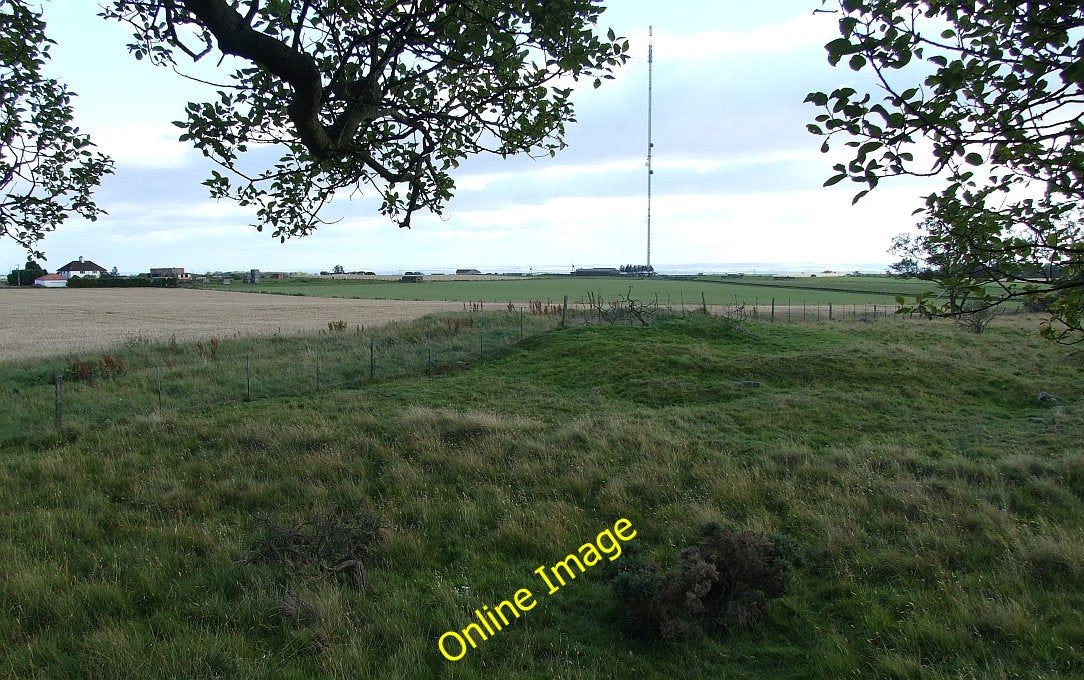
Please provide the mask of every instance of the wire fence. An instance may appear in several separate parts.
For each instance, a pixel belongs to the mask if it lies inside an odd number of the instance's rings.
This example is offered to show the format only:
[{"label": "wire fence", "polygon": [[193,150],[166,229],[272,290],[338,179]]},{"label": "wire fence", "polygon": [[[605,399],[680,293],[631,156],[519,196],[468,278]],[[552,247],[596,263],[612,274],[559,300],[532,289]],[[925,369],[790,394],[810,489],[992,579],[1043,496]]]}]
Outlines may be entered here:
[{"label": "wire fence", "polygon": [[192,342],[131,340],[113,350],[9,364],[0,373],[0,443],[8,443],[53,431],[97,427],[168,412],[201,411],[243,402],[348,389],[404,376],[441,374],[502,352],[561,324],[560,305],[549,305],[535,313],[525,306],[512,306],[500,312],[487,311],[481,303],[467,303],[463,313],[368,329],[342,321],[330,322],[327,330],[311,336],[274,336],[258,338],[214,337]]},{"label": "wire fence", "polygon": [[698,300],[606,298],[589,293],[578,300],[536,301],[525,304],[464,303],[464,312],[368,330],[344,321],[329,322],[328,329],[315,336],[209,339],[192,342],[132,340],[115,350],[80,356],[60,357],[8,365],[0,376],[0,442],[9,443],[56,431],[102,426],[169,412],[201,411],[243,402],[353,388],[403,376],[436,376],[504,352],[509,348],[561,326],[608,324],[648,325],[668,318],[696,315],[769,323],[900,322],[912,317],[897,314],[898,305],[845,303],[809,304],[777,299],[738,300],[728,305],[708,304],[703,293]]}]

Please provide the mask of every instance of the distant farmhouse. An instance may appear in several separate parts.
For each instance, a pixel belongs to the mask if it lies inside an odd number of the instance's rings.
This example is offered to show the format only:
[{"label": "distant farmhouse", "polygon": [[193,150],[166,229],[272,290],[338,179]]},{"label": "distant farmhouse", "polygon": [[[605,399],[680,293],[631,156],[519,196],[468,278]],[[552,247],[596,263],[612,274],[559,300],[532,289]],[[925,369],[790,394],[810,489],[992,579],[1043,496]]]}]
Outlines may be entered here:
[{"label": "distant farmhouse", "polygon": [[73,261],[58,269],[57,273],[66,279],[70,279],[78,277],[91,277],[98,278],[103,274],[108,273],[106,269],[89,260],[85,260],[81,255],[77,261]]},{"label": "distant farmhouse", "polygon": [[159,278],[173,278],[179,281],[186,281],[190,280],[190,274],[186,273],[184,268],[176,267],[170,267],[166,268],[150,268],[149,272],[150,278],[154,279]]},{"label": "distant farmhouse", "polygon": [[61,274],[46,274],[35,279],[34,284],[35,286],[47,288],[60,287],[66,287],[68,278]]},{"label": "distant farmhouse", "polygon": [[477,269],[470,268],[466,269],[456,269],[456,276],[473,275],[479,275],[482,273]]}]

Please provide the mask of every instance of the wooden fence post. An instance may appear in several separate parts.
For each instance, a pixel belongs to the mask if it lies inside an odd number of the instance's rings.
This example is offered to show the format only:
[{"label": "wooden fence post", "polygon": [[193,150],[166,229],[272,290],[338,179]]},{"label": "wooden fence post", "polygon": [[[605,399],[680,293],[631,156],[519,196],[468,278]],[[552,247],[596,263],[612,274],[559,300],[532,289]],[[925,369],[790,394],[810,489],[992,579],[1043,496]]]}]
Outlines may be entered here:
[{"label": "wooden fence post", "polygon": [[707,315],[706,299],[704,291],[702,291],[702,311],[705,316]]},{"label": "wooden fence post", "polygon": [[62,429],[62,408],[61,404],[62,394],[62,379],[58,371],[54,376],[54,424],[56,429]]},{"label": "wooden fence post", "polygon": [[833,318],[833,308],[831,300],[829,303],[828,312],[828,319],[830,322]]},{"label": "wooden fence post", "polygon": [[561,328],[565,327],[568,301],[568,297],[567,294],[563,296],[562,312],[561,317]]},{"label": "wooden fence post", "polygon": [[775,319],[775,299],[773,296],[771,299],[771,310],[770,319],[771,323],[774,323]]}]

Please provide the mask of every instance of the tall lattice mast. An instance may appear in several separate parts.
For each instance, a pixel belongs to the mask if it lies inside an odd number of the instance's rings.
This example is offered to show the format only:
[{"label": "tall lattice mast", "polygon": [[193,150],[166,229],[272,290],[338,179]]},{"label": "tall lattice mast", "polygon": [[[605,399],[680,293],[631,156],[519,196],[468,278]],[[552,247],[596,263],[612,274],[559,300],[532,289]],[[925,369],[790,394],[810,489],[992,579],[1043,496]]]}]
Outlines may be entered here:
[{"label": "tall lattice mast", "polygon": [[650,272],[651,260],[651,215],[652,193],[652,179],[653,171],[652,167],[653,147],[652,129],[653,59],[653,27],[649,26],[648,67],[648,103],[647,134],[648,138],[647,149],[647,242],[646,263]]}]

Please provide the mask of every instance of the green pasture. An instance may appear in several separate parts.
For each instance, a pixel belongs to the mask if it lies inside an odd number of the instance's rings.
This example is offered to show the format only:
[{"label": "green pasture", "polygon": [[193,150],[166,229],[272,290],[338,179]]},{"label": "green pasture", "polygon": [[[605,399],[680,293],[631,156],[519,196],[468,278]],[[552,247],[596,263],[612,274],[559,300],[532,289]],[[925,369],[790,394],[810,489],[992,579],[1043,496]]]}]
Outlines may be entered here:
[{"label": "green pasture", "polygon": [[[562,329],[543,316],[520,337],[518,313],[436,317],[389,329],[377,339],[386,362],[368,379],[369,339],[355,329],[304,339],[224,340],[211,357],[206,347],[136,344],[114,350],[126,372],[71,386],[70,398],[107,400],[110,408],[76,415],[59,431],[6,421],[0,452],[0,678],[645,678],[1066,678],[1084,675],[1084,391],[1084,367],[1079,349],[1048,345],[1015,319],[973,336],[947,322],[775,325],[690,315],[643,326],[574,324]],[[638,531],[614,566],[638,556],[671,566],[705,523],[763,534],[784,545],[792,569],[788,591],[745,626],[665,641],[639,628],[600,565],[548,596],[534,570],[556,563],[623,517]],[[436,642],[523,587],[533,590],[538,604],[454,663],[441,656]],[[68,359],[0,365],[0,393],[6,408],[50,392],[49,376]],[[244,400],[244,356],[258,366],[259,388]],[[361,535],[366,541],[341,564],[334,547]],[[169,391],[157,405],[154,365],[160,365]],[[479,324],[495,333],[491,346],[477,348]],[[317,351],[327,373],[317,385]]]},{"label": "green pasture", "polygon": [[722,285],[807,291],[819,291],[833,293],[846,292],[877,296],[882,295],[892,296],[897,295],[912,296],[936,289],[936,285],[930,282],[914,279],[905,279],[883,276],[838,276],[788,277],[748,276],[735,277],[731,276],[705,276],[696,278],[696,282],[710,282]]},{"label": "green pasture", "polygon": [[477,301],[496,303],[537,301],[560,302],[566,294],[572,304],[588,301],[592,294],[607,300],[629,296],[642,301],[658,301],[662,305],[693,307],[705,303],[709,305],[769,305],[774,297],[777,305],[877,304],[888,305],[895,303],[895,295],[900,294],[910,297],[922,292],[934,290],[934,285],[924,282],[878,277],[843,277],[779,280],[768,277],[745,277],[733,279],[715,277],[630,279],[611,277],[562,277],[528,277],[512,280],[442,280],[438,277],[428,277],[421,283],[375,280],[288,279],[262,281],[257,285],[233,283],[227,287],[231,290],[279,294],[390,300]]}]

